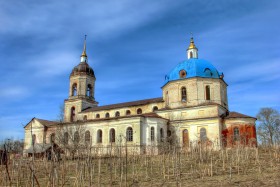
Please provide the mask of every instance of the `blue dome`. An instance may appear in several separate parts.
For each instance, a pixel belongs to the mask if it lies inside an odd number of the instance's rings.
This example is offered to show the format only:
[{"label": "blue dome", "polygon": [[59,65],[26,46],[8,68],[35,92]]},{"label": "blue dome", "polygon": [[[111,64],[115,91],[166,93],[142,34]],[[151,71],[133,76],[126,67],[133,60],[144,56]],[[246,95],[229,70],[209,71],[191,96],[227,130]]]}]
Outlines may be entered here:
[{"label": "blue dome", "polygon": [[174,68],[165,76],[165,84],[171,81],[189,78],[195,77],[212,78],[219,78],[223,76],[224,75],[220,72],[218,72],[216,68],[209,62],[205,60],[201,59],[191,58],[180,63]]}]

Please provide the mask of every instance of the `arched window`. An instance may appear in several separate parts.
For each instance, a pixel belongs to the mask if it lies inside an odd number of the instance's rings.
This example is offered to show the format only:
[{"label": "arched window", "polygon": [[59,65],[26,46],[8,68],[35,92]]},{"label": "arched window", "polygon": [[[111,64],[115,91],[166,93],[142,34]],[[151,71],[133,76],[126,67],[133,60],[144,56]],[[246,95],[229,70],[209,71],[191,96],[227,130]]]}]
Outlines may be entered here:
[{"label": "arched window", "polygon": [[181,100],[182,102],[186,102],[187,100],[187,94],[186,89],[187,88],[183,87],[181,89]]},{"label": "arched window", "polygon": [[114,143],[115,141],[115,129],[111,128],[113,129],[110,129],[109,138],[110,143]]},{"label": "arched window", "polygon": [[69,136],[68,132],[65,132],[64,135],[63,141],[65,145],[67,145],[69,140]]},{"label": "arched window", "polygon": [[172,133],[171,130],[168,130],[167,132],[167,136],[170,137],[171,137]]},{"label": "arched window", "polygon": [[52,133],[50,136],[50,143],[54,143],[55,141],[55,133]]},{"label": "arched window", "polygon": [[83,120],[86,121],[87,119],[87,115],[84,115]]},{"label": "arched window", "polygon": [[100,114],[96,114],[96,118],[100,118]]},{"label": "arched window", "polygon": [[210,87],[208,84],[205,88],[206,100],[210,100]]},{"label": "arched window", "polygon": [[126,115],[131,115],[131,111],[130,110],[126,110]]},{"label": "arched window", "polygon": [[102,143],[102,130],[98,130],[97,133],[97,143]]},{"label": "arched window", "polygon": [[32,136],[32,145],[34,145],[36,141],[36,135],[34,133]]},{"label": "arched window", "polygon": [[160,141],[163,142],[164,138],[164,131],[162,127],[160,130]]},{"label": "arched window", "polygon": [[77,83],[74,83],[72,86],[72,96],[76,96],[77,94]]},{"label": "arched window", "polygon": [[118,110],[115,114],[115,117],[119,117],[120,116],[120,112]]},{"label": "arched window", "polygon": [[98,130],[97,133],[97,143],[102,143],[102,130]]},{"label": "arched window", "polygon": [[88,143],[89,143],[91,138],[90,137],[90,131],[87,130],[85,133],[85,142]]},{"label": "arched window", "polygon": [[156,106],[153,107],[153,112],[157,111],[158,109],[158,107]]},{"label": "arched window", "polygon": [[137,114],[142,114],[142,109],[140,108],[137,109]]},{"label": "arched window", "polygon": [[70,114],[70,120],[72,123],[75,119],[75,108],[74,105],[71,109]]},{"label": "arched window", "polygon": [[92,96],[92,86],[89,84],[88,83],[87,90],[87,96],[90,97]]},{"label": "arched window", "polygon": [[74,134],[74,143],[79,143],[80,139],[80,137],[78,132],[77,130]]},{"label": "arched window", "polygon": [[206,129],[205,128],[201,128],[200,131],[200,140],[201,142],[205,142],[207,140],[207,136]]},{"label": "arched window", "polygon": [[109,118],[110,116],[109,112],[108,114],[107,112],[105,115],[105,118]]},{"label": "arched window", "polygon": [[208,68],[207,68],[204,70],[205,76],[212,77],[212,73],[210,69]]},{"label": "arched window", "polygon": [[180,78],[185,78],[187,74],[185,70],[180,70],[179,74]]},{"label": "arched window", "polygon": [[238,141],[239,139],[239,128],[235,127],[234,130],[234,141]]},{"label": "arched window", "polygon": [[169,98],[168,91],[166,91],[165,96],[165,100],[166,106],[169,106]]},{"label": "arched window", "polygon": [[190,58],[193,58],[193,52],[190,52]]},{"label": "arched window", "polygon": [[155,139],[155,132],[154,127],[151,127],[151,141],[153,142]]},{"label": "arched window", "polygon": [[126,137],[127,141],[132,142],[133,140],[133,129],[130,127],[128,127],[126,131]]},{"label": "arched window", "polygon": [[183,130],[183,144],[184,146],[188,146],[189,144],[189,134],[187,129]]}]

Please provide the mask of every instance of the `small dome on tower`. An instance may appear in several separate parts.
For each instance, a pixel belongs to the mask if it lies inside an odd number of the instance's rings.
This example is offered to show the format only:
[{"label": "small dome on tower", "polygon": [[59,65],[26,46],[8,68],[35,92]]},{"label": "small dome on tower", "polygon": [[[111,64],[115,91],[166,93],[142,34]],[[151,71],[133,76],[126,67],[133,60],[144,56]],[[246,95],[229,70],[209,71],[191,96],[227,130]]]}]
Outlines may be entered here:
[{"label": "small dome on tower", "polygon": [[74,67],[72,71],[70,76],[81,75],[86,74],[84,75],[89,75],[95,77],[95,75],[93,69],[85,62],[81,62],[80,64]]},{"label": "small dome on tower", "polygon": [[193,37],[191,37],[190,45],[189,45],[188,49],[197,49],[194,43]]},{"label": "small dome on tower", "polygon": [[95,77],[93,69],[89,66],[87,62],[86,45],[86,36],[85,34],[84,44],[83,53],[82,51],[81,59],[80,63],[76,66],[74,67],[72,71],[70,76],[81,75],[88,75],[94,77]]}]

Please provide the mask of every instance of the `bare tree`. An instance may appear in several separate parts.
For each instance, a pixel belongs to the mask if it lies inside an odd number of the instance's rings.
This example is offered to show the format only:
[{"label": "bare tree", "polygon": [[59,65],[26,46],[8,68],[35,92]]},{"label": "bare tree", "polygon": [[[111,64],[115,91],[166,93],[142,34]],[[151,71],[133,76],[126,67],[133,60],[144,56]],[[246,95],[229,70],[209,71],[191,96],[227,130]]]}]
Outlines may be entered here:
[{"label": "bare tree", "polygon": [[1,144],[0,142],[0,147],[2,147],[3,149],[4,145],[5,145],[8,152],[14,153],[21,154],[23,150],[23,140],[15,140],[12,138],[9,138],[5,139]]},{"label": "bare tree", "polygon": [[279,138],[280,132],[279,134],[280,126],[280,116],[278,111],[272,108],[261,108],[258,114],[257,113],[257,118],[259,122],[259,125],[257,131],[260,141],[264,144],[274,145],[275,143],[279,143]]},{"label": "bare tree", "polygon": [[60,122],[63,122],[64,120],[64,103],[62,103],[59,107],[59,113],[57,117],[59,119],[56,119]]},{"label": "bare tree", "polygon": [[[66,124],[68,125],[62,124],[57,128],[56,133],[56,142],[59,146],[60,147],[68,151],[74,159],[75,154],[80,151],[84,151],[84,150],[87,145],[85,139],[86,139],[85,135],[86,133],[86,129],[85,125],[80,124],[72,125]],[[91,138],[90,136],[90,140],[91,142]]]}]

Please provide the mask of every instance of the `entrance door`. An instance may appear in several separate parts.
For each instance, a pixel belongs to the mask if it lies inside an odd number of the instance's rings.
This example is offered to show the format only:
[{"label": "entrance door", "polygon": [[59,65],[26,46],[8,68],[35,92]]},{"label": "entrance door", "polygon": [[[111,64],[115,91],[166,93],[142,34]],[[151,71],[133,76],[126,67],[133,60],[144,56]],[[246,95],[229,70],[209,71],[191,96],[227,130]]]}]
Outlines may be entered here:
[{"label": "entrance door", "polygon": [[184,147],[188,147],[189,145],[189,139],[188,130],[186,129],[184,130],[183,131],[183,145]]}]

